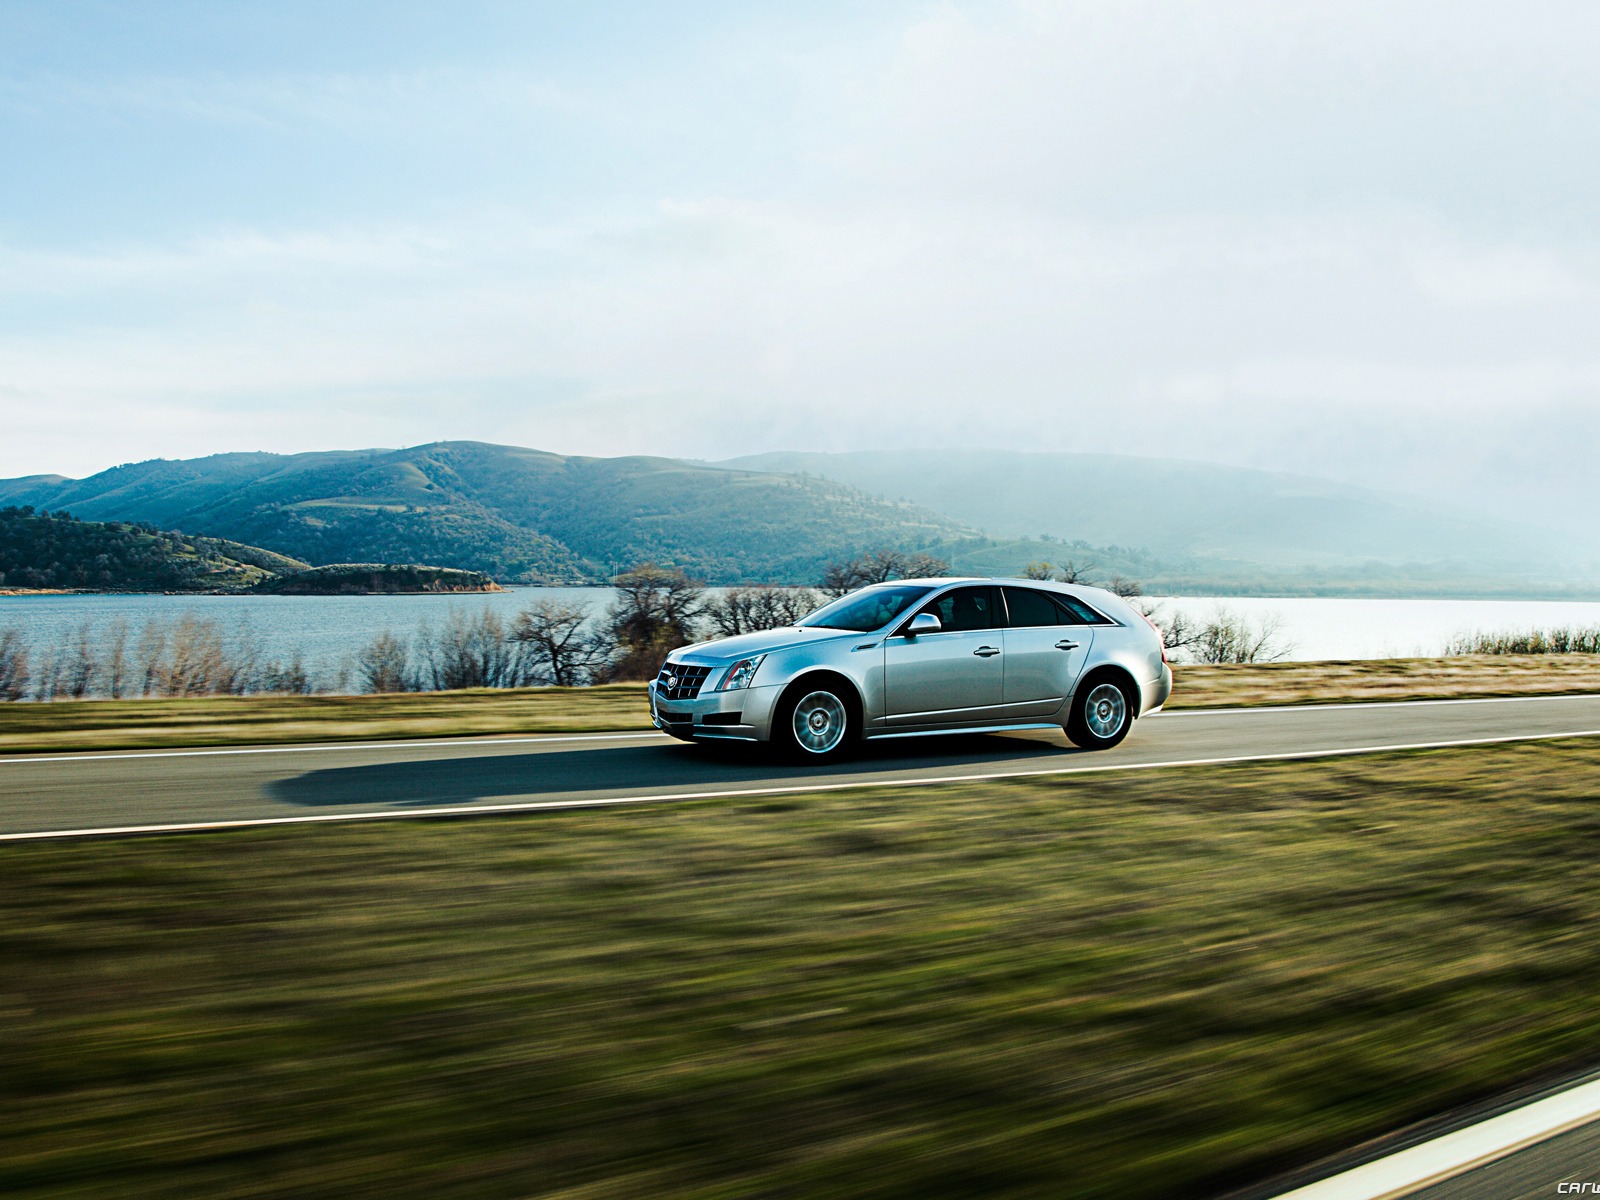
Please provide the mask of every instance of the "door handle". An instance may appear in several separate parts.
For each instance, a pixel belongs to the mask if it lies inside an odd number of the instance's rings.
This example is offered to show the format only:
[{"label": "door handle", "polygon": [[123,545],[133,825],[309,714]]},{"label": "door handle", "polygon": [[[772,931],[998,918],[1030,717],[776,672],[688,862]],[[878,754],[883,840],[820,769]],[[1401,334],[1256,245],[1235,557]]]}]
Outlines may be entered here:
[{"label": "door handle", "polygon": [[973,652],[975,656],[988,657],[1001,653],[1000,649],[990,646],[981,646]]},{"label": "door handle", "polygon": [[1064,639],[1055,643],[1055,648],[1068,651],[1078,648],[1080,646],[1080,642]]}]

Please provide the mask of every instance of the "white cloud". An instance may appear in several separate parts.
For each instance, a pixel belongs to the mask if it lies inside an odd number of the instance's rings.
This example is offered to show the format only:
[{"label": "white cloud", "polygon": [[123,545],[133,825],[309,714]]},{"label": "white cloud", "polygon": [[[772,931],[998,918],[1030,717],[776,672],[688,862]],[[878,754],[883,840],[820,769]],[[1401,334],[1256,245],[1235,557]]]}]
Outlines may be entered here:
[{"label": "white cloud", "polygon": [[1513,246],[1486,248],[1437,248],[1413,261],[1413,271],[1418,287],[1433,298],[1450,305],[1500,307],[1549,301],[1564,302],[1593,301],[1593,279],[1582,279],[1566,258],[1547,249],[1534,250]]},{"label": "white cloud", "polygon": [[[1594,263],[1516,248],[1474,246],[1417,220],[1153,220],[1118,224],[1019,217],[979,226],[962,214],[700,202],[664,205],[651,219],[547,226],[504,215],[448,225],[201,239],[184,246],[100,256],[13,255],[0,305],[27,305],[44,289],[80,319],[0,341],[0,377],[51,406],[101,406],[105,438],[162,452],[169,430],[150,426],[150,405],[198,405],[212,429],[271,434],[283,450],[350,436],[345,402],[373,418],[387,443],[444,435],[437,409],[453,396],[461,435],[519,437],[597,453],[617,449],[712,455],[783,445],[831,448],[887,443],[1043,445],[1284,460],[1310,470],[1323,456],[1290,452],[1310,411],[1331,425],[1385,421],[1397,410],[1424,422],[1467,409],[1486,421],[1600,392],[1594,357],[1570,335],[1597,319]],[[293,419],[260,423],[257,405]],[[1520,264],[1559,264],[1544,276]]]}]

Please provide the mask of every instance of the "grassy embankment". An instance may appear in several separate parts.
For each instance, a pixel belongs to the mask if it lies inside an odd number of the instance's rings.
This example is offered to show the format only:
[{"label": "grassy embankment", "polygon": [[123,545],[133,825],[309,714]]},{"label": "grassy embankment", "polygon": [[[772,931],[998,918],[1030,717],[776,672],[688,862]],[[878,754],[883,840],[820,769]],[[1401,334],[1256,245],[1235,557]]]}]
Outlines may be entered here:
[{"label": "grassy embankment", "polygon": [[[624,684],[593,688],[500,690],[372,696],[265,696],[159,700],[83,701],[0,705],[0,753],[467,736],[649,729],[642,684]],[[1600,692],[1600,655],[1481,655],[1444,658],[1180,667],[1171,708]]]},{"label": "grassy embankment", "polygon": [[835,793],[509,820],[285,829],[132,841],[13,845],[0,848],[0,1192],[11,1197],[564,1197],[907,1196],[1193,1197],[1353,1143],[1556,1066],[1592,1059],[1600,1045],[1600,878],[1589,867],[1600,848],[1600,742],[1584,741],[1096,777]]}]

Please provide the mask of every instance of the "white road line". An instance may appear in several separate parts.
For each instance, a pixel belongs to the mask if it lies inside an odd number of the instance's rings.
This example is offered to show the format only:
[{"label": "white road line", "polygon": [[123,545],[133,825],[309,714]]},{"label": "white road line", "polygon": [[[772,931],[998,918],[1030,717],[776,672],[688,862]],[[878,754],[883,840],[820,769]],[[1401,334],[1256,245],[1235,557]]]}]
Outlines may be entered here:
[{"label": "white road line", "polygon": [[735,798],[744,798],[879,788],[934,786],[955,783],[1234,764],[1238,763],[1301,760],[1521,742],[1600,737],[1600,729],[1411,743],[1254,754],[1143,763],[1110,764],[959,775],[857,779],[839,783],[811,783],[770,787],[510,803],[402,810],[373,810],[358,812],[23,832],[0,834],[0,842],[9,842],[227,830],[269,826],[484,815]]},{"label": "white road line", "polygon": [[502,737],[423,739],[392,742],[370,742],[358,741],[300,744],[286,746],[119,752],[87,752],[50,756],[20,755],[0,758],[0,766],[20,764],[43,763],[115,761],[130,759],[236,756],[360,750],[373,750],[569,742],[608,741],[666,737],[658,732],[620,732],[577,735],[533,735],[521,737]]},{"label": "white road line", "polygon": [[1517,703],[1545,701],[1600,700],[1600,693],[1564,693],[1545,695],[1527,695],[1495,697],[1441,698],[1430,699],[1351,702],[1334,701],[1312,704],[1286,705],[1267,704],[1224,708],[1194,708],[1164,709],[1146,716],[1178,717],[1296,712],[1321,712],[1359,709]]},{"label": "white road line", "polygon": [[[667,736],[657,731],[639,732],[621,731],[576,735],[541,734],[518,737],[441,738],[383,742],[349,741],[261,747],[231,747],[138,751],[91,751],[54,755],[16,755],[0,757],[0,767],[14,764],[109,761],[174,757],[211,757],[443,747],[483,746],[647,739]],[[1227,708],[1163,709],[1146,717],[1194,717],[1340,711],[1360,709],[1574,700],[1600,700],[1600,692],[1556,695],[1384,701],[1290,705],[1265,705]]]},{"label": "white road line", "polygon": [[1275,1200],[1391,1200],[1465,1173],[1600,1118],[1600,1081],[1590,1082],[1403,1151],[1278,1196]]}]

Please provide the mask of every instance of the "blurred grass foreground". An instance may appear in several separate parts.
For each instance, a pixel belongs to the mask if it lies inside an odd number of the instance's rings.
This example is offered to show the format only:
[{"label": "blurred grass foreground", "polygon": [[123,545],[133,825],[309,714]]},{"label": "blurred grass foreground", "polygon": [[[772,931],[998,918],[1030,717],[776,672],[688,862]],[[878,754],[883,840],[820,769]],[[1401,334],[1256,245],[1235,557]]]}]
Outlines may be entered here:
[{"label": "blurred grass foreground", "polygon": [[1599,740],[1333,760],[699,803],[634,810],[0,846],[0,1193],[8,1197],[475,1197],[990,1196],[1191,1198],[1272,1173],[1556,1066],[1593,1062],[1600,1050]]}]

